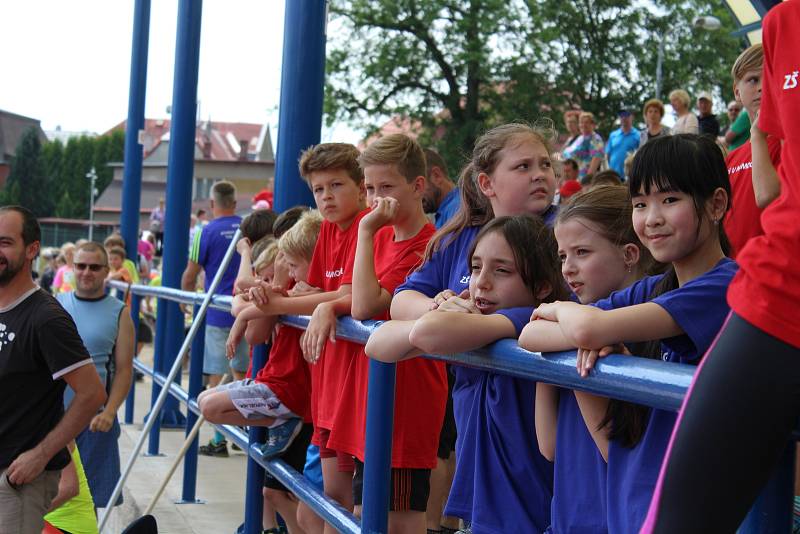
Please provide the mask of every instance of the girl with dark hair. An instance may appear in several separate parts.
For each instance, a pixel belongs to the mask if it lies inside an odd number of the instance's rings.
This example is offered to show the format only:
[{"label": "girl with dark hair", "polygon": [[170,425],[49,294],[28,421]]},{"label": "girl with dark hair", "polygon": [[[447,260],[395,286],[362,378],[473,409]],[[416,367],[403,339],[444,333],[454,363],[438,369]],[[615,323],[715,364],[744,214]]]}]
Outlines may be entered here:
[{"label": "girl with dark hair", "polygon": [[[759,115],[752,125],[753,137],[774,136],[781,140],[780,195],[760,216],[764,234],[750,239],[736,257],[742,267],[727,293],[732,313],[706,357],[684,401],[646,523],[641,533],[698,533],[735,531],[786,449],[800,413],[800,324],[797,307],[800,300],[800,271],[796,266],[800,243],[800,145],[800,91],[797,78],[800,67],[800,2],[779,2],[763,19],[763,48],[764,58]],[[757,150],[753,145],[753,181],[765,179],[759,168],[774,172],[767,149]]]},{"label": "girl with dark hair", "polygon": [[[473,522],[473,532],[542,531],[549,523],[549,505],[552,483],[552,467],[539,453],[535,441],[533,414],[529,409],[535,398],[535,384],[528,381],[454,366],[453,408],[456,421],[463,425],[457,430],[475,434],[469,439],[457,438],[457,475],[444,514]],[[525,214],[536,216],[551,226],[557,210],[552,204],[556,183],[552,162],[552,149],[546,134],[525,124],[505,124],[489,130],[477,140],[470,161],[461,174],[460,185],[462,202],[459,212],[433,237],[428,247],[424,264],[396,290],[391,306],[391,319],[414,321],[449,299],[454,299],[468,289],[472,274],[468,261],[471,245],[481,228],[496,217]],[[473,403],[482,403],[481,415],[470,418]],[[501,486],[496,475],[499,471],[511,474]],[[492,433],[491,428],[506,428],[502,434]],[[536,507],[530,506],[531,497],[536,500]]]},{"label": "girl with dark hair", "polygon": [[[633,227],[638,237],[656,260],[670,265],[665,274],[647,277],[589,306],[570,302],[545,304],[536,309],[520,341],[527,350],[549,351],[578,347],[577,370],[586,377],[599,357],[624,350],[622,343],[651,342],[638,353],[671,362],[696,364],[711,344],[729,312],[725,296],[727,288],[737,269],[736,263],[726,257],[728,245],[720,222],[729,206],[730,185],[721,152],[712,140],[689,133],[653,140],[639,150],[634,160],[630,182]],[[609,400],[595,396],[592,403],[580,403],[581,412],[600,452],[607,461],[608,531],[616,533],[637,532],[643,522],[676,416],[674,412],[656,409],[644,411],[621,410],[609,422]]]},{"label": "girl with dark hair", "polygon": [[[469,251],[466,262],[470,273],[468,295],[451,298],[415,321],[389,321],[372,334],[365,349],[368,356],[384,361],[397,361],[421,354],[449,354],[477,349],[502,338],[517,337],[537,304],[567,296],[559,271],[555,242],[551,230],[539,219],[523,215],[495,218],[478,233]],[[472,521],[472,532],[510,532],[513,527],[525,532],[540,532],[547,527],[552,493],[552,469],[544,459],[532,462],[527,459],[536,440],[530,420],[520,416],[519,409],[533,404],[533,385],[523,385],[523,380],[456,366],[456,383],[453,393],[458,440],[456,447],[457,466],[446,514]],[[510,408],[509,398],[525,402]]]},{"label": "girl with dark hair", "polygon": [[[606,297],[612,292],[626,288],[652,270],[653,261],[648,250],[643,247],[632,226],[632,206],[627,188],[619,186],[599,186],[574,196],[562,207],[556,220],[555,233],[563,278],[582,304],[589,304]],[[579,404],[592,404],[594,397],[585,393],[538,382],[535,408],[536,430],[540,450],[547,459],[554,462],[554,490],[551,508],[551,523],[547,534],[563,534],[575,532],[607,533],[606,516],[606,463],[592,439],[592,432],[605,432],[605,428],[588,429],[579,409]],[[521,345],[526,346],[525,336],[519,339]]]}]

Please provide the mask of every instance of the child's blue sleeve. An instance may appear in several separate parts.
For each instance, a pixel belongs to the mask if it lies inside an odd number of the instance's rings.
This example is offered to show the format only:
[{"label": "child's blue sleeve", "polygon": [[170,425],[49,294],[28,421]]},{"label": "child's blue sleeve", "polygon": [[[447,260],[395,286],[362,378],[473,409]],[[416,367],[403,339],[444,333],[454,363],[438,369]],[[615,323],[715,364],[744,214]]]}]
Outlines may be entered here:
[{"label": "child's blue sleeve", "polygon": [[728,285],[739,268],[733,260],[724,259],[712,270],[688,282],[681,287],[658,296],[652,300],[665,309],[691,340],[697,352],[698,357],[703,355],[712,343],[730,311],[726,298]]},{"label": "child's blue sleeve", "polygon": [[663,275],[657,275],[644,278],[621,290],[613,292],[608,298],[601,299],[589,305],[597,307],[604,310],[610,310],[640,304],[646,301],[657,283],[662,279]]},{"label": "child's blue sleeve", "polygon": [[413,290],[424,294],[429,297],[433,297],[441,291],[447,288],[443,280],[442,251],[440,250],[433,254],[430,259],[426,262],[417,270],[411,273],[402,284],[396,287],[394,294],[398,293],[405,290]]},{"label": "child's blue sleeve", "polygon": [[530,322],[530,318],[535,307],[515,307],[513,308],[509,308],[498,310],[496,314],[505,316],[511,321],[515,328],[517,337],[521,334],[522,329]]}]

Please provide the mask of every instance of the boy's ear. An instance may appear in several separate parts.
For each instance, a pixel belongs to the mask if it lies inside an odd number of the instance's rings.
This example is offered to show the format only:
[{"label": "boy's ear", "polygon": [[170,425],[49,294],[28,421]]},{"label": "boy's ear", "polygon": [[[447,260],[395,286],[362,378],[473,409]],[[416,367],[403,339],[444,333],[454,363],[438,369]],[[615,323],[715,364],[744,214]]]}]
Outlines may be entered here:
[{"label": "boy's ear", "polygon": [[495,196],[495,193],[493,189],[492,181],[488,174],[482,172],[478,175],[477,179],[477,183],[480,190],[487,198],[491,198]]},{"label": "boy's ear", "polygon": [[536,288],[535,297],[538,302],[543,302],[553,291],[553,289],[549,282],[541,282]]},{"label": "boy's ear", "polygon": [[359,198],[361,202],[365,202],[366,200],[366,188],[364,180],[362,180],[359,184],[358,186],[359,190]]},{"label": "boy's ear", "polygon": [[424,192],[426,184],[426,180],[424,176],[418,176],[411,182],[414,192],[421,194]]}]

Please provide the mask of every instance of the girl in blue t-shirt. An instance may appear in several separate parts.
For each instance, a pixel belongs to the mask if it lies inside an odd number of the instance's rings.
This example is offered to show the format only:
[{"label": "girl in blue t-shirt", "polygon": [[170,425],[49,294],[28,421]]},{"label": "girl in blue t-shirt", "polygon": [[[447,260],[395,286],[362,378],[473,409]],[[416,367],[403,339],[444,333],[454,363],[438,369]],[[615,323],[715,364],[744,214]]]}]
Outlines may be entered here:
[{"label": "girl in blue t-shirt", "polygon": [[[633,228],[631,219],[632,209],[628,188],[619,186],[600,186],[573,196],[560,209],[554,228],[564,279],[580,302],[586,305],[608,296],[611,292],[625,288],[653,270],[653,261],[647,249],[643,247]],[[537,439],[543,456],[554,463],[554,483],[550,528],[545,532],[555,534],[587,533],[596,534],[608,532],[606,521],[606,463],[597,448],[579,410],[579,404],[589,398],[589,394],[537,382],[535,413]]]},{"label": "girl in blue t-shirt", "polygon": [[[551,351],[578,347],[577,369],[583,377],[589,374],[598,357],[623,350],[622,343],[648,342],[637,354],[672,362],[696,364],[711,344],[729,312],[726,297],[727,287],[737,269],[736,264],[726,256],[729,246],[720,221],[729,207],[730,185],[722,154],[712,140],[688,133],[654,140],[640,149],[634,160],[629,184],[633,209],[632,222],[637,235],[656,260],[671,265],[664,275],[647,277],[591,306],[568,302],[540,305],[520,338],[520,344],[528,350]],[[580,405],[583,417],[602,456],[607,459],[607,519],[609,532],[625,534],[637,532],[643,522],[676,417],[676,413],[590,396],[591,401]]]},{"label": "girl in blue t-shirt", "polygon": [[[422,354],[449,354],[476,349],[503,338],[517,337],[537,304],[567,296],[558,267],[555,241],[551,231],[540,219],[524,216],[496,217],[479,232],[468,253],[467,264],[471,272],[468,295],[450,298],[416,321],[389,321],[372,335],[366,347],[367,355],[385,361],[394,361]],[[552,479],[551,465],[531,453],[535,444],[535,434],[529,419],[520,416],[520,411],[530,407],[534,400],[534,387],[509,377],[457,366],[453,396],[458,434],[456,449],[456,472],[446,513],[472,521],[472,533],[506,533],[515,528],[525,532],[542,532],[549,520]]]},{"label": "girl in blue t-shirt", "polygon": [[[552,205],[557,183],[552,164],[552,148],[546,135],[524,124],[505,124],[489,130],[476,141],[471,160],[462,172],[459,182],[462,202],[458,213],[431,239],[423,265],[396,290],[391,306],[392,319],[409,321],[406,327],[409,333],[414,321],[446,300],[461,294],[468,288],[471,272],[467,260],[469,248],[480,229],[496,216],[527,214],[538,216],[549,226],[553,223],[557,209]],[[491,401],[508,407],[520,421],[514,425],[529,430],[517,436],[510,436],[515,440],[514,450],[525,449],[515,461],[519,473],[539,473],[539,483],[549,488],[552,477],[552,468],[538,452],[533,431],[533,415],[530,409],[535,396],[535,386],[532,382],[491,375],[492,380],[476,382],[470,372],[454,365],[455,384],[454,397],[454,414],[457,420],[469,417],[468,404],[462,406],[455,399],[470,399],[470,387],[477,398],[488,383],[503,382],[503,386],[494,387]],[[495,532],[483,527],[482,517],[486,515],[488,524],[496,524],[495,517],[508,516],[511,526],[517,517],[527,518],[530,514],[524,502],[516,509],[521,500],[515,497],[499,510],[491,510],[491,504],[496,498],[483,499],[484,495],[493,491],[491,480],[483,487],[460,483],[458,477],[453,486],[445,513],[474,521],[473,532]],[[459,476],[471,475],[473,468],[457,459]],[[514,492],[525,496],[527,480],[519,480]],[[538,518],[537,523],[549,524],[549,507],[544,518]],[[524,530],[530,521],[526,519],[519,523]],[[463,439],[457,438],[457,449],[465,444]],[[550,489],[540,498],[549,500]]]}]

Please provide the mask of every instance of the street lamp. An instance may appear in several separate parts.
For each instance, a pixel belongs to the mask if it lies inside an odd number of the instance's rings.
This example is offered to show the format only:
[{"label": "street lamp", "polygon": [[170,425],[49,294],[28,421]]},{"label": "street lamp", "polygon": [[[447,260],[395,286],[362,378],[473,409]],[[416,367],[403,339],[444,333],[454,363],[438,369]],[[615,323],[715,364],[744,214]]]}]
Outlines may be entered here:
[{"label": "street lamp", "polygon": [[[664,30],[661,34],[658,51],[656,71],[656,80],[655,97],[660,100],[661,99],[662,79],[662,66],[664,58],[664,47],[667,33]],[[713,31],[720,29],[722,25],[720,20],[713,16],[700,16],[694,18],[692,22],[692,28]]]},{"label": "street lamp", "polygon": [[94,208],[95,196],[97,192],[95,185],[97,177],[95,167],[92,167],[90,171],[85,175],[90,181],[90,216],[89,233],[88,237],[89,241],[93,241]]}]

